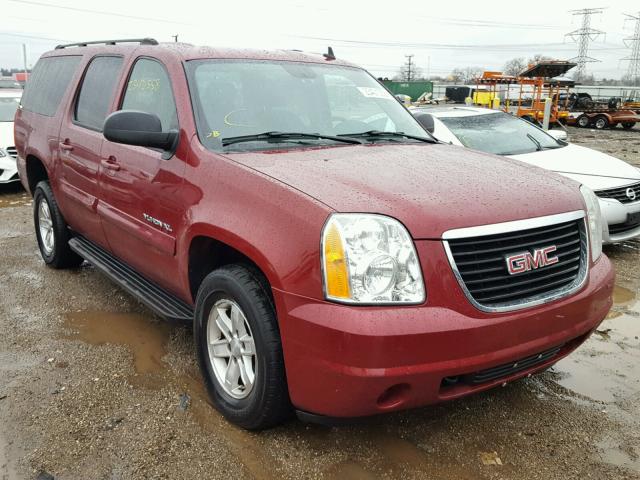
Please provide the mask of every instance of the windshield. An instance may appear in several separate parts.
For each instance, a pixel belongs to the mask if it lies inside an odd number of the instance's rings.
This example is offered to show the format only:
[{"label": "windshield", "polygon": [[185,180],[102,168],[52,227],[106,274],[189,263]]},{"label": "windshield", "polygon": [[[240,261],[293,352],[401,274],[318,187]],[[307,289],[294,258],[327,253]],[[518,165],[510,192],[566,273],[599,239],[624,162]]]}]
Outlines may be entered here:
[{"label": "windshield", "polygon": [[465,147],[489,153],[501,155],[512,155],[530,153],[538,150],[558,148],[564,146],[540,129],[528,122],[502,112],[461,117],[439,117],[440,121],[446,125]]},{"label": "windshield", "polygon": [[[360,134],[367,132],[398,132],[421,137],[430,137],[416,121],[383,86],[363,70],[349,67],[290,62],[218,60],[199,60],[186,63],[200,138],[207,148],[215,150],[232,149],[248,150],[273,148],[261,141],[237,143],[223,147],[223,139],[269,132],[291,132],[329,136]],[[270,140],[285,143],[287,148],[313,144],[339,144],[327,138],[277,139]],[[365,141],[415,142],[417,140],[404,137],[375,135]]]},{"label": "windshield", "polygon": [[14,120],[15,113],[19,105],[20,97],[0,97],[0,122],[13,122]]}]

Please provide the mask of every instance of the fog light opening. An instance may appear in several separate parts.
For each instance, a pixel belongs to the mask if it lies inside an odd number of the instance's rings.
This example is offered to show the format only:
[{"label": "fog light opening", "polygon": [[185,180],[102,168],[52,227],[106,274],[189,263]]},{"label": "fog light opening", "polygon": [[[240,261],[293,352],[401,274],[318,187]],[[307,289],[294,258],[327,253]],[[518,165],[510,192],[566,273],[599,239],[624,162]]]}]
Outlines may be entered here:
[{"label": "fog light opening", "polygon": [[405,403],[408,397],[408,394],[411,388],[409,384],[403,383],[394,385],[385,390],[378,398],[377,403],[378,407],[385,409],[393,408]]}]

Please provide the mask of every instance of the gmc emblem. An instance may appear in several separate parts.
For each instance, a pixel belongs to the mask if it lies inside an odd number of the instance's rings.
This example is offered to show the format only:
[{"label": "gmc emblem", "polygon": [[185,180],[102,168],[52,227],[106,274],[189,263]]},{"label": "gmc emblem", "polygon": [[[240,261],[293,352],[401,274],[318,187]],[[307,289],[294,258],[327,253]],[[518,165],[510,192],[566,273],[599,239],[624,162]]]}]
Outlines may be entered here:
[{"label": "gmc emblem", "polygon": [[512,275],[526,272],[531,270],[540,268],[558,263],[559,261],[558,256],[550,256],[550,254],[556,251],[556,245],[534,250],[533,253],[529,252],[525,252],[508,256],[505,258],[509,274]]}]

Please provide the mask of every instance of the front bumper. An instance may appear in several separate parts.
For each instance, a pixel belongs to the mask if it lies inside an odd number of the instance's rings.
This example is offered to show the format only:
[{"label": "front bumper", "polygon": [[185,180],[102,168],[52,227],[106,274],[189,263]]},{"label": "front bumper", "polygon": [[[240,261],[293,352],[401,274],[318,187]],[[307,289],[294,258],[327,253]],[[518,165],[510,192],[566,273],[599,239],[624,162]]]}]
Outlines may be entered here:
[{"label": "front bumper", "polygon": [[16,159],[10,156],[0,157],[0,184],[15,182],[19,181],[19,177],[17,168],[16,163]]},{"label": "front bumper", "polygon": [[599,198],[599,202],[602,214],[603,222],[606,224],[603,230],[603,243],[608,244],[625,241],[640,236],[640,225],[627,229],[619,230],[618,227],[626,223],[630,214],[640,213],[640,200],[634,203],[624,204],[616,200],[610,199]]},{"label": "front bumper", "polygon": [[[306,412],[333,417],[358,417],[431,404],[484,390],[547,368],[577,347],[604,319],[611,306],[614,275],[610,262],[604,255],[591,269],[586,283],[579,292],[558,301],[519,311],[494,314],[483,313],[470,305],[452,274],[440,242],[416,241],[425,272],[432,272],[426,279],[428,297],[426,305],[408,307],[360,307],[333,304],[274,290],[280,325],[290,397],[295,408]],[[532,367],[479,384],[446,384],[451,377],[460,377],[528,357],[559,346],[557,354]]]}]

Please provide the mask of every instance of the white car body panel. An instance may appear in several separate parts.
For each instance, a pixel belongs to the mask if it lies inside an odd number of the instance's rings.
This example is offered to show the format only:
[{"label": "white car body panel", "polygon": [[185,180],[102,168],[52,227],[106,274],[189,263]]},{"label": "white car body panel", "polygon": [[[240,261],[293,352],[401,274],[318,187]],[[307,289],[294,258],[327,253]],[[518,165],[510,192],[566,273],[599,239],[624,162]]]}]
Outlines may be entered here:
[{"label": "white car body panel", "polygon": [[[9,155],[7,153],[6,156],[0,157],[0,171],[3,171],[0,175],[0,184],[2,184],[19,181],[16,163],[16,159]],[[8,122],[0,121],[0,148],[6,153],[7,147],[14,147],[14,122]],[[6,97],[21,98],[22,90],[11,90],[1,91],[0,89],[0,96]]]},{"label": "white car body panel", "polygon": [[[640,170],[622,160],[598,151],[577,145],[569,144],[561,148],[531,152],[526,154],[510,155],[508,157],[542,168],[550,170],[583,184],[595,191],[622,187],[640,183]],[[603,243],[614,243],[640,236],[640,227],[617,234],[610,234],[608,226],[626,223],[629,214],[640,212],[640,188],[636,188],[637,200],[631,203],[623,203],[613,199],[599,198],[603,219],[607,225],[603,225]],[[423,113],[430,113],[434,118],[434,126],[433,135],[439,140],[461,146],[462,145],[453,132],[446,127],[438,118],[443,117],[459,117],[491,114],[497,112],[491,109],[464,106],[447,109],[419,109]]]}]

